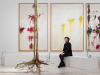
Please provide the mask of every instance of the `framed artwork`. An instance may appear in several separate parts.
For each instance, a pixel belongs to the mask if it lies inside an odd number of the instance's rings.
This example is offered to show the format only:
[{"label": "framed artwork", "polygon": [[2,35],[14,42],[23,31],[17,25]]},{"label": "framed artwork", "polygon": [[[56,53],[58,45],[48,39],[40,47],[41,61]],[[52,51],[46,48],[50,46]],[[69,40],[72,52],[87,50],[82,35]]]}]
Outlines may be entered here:
[{"label": "framed artwork", "polygon": [[87,3],[86,6],[86,50],[89,51],[100,51],[100,11],[99,6],[100,8],[100,3]]},{"label": "framed artwork", "polygon": [[64,42],[64,37],[66,36],[70,37],[70,41],[72,46],[72,50],[75,51],[84,51],[84,4],[82,3],[51,3],[51,49],[49,50],[54,51],[61,51],[63,50]]},{"label": "framed artwork", "polygon": [[[19,19],[18,34],[18,40],[19,38],[18,43],[19,41],[18,46],[18,50],[21,51],[33,51],[34,47],[34,3],[19,3]],[[39,51],[48,51],[48,3],[38,3],[38,47]]]}]

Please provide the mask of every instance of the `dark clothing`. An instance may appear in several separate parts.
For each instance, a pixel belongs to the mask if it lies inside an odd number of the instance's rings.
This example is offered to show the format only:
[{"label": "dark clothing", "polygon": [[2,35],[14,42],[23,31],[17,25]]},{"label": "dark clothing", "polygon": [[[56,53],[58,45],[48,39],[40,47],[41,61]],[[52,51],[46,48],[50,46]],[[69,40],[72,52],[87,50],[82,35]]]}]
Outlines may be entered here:
[{"label": "dark clothing", "polygon": [[72,56],[71,43],[67,42],[64,44],[63,52],[64,50],[65,55]]},{"label": "dark clothing", "polygon": [[63,62],[64,58],[64,57],[71,56],[72,56],[71,43],[67,42],[64,44],[63,52],[64,50],[64,55],[62,55],[60,54],[59,56],[61,60],[60,66],[61,64],[65,65],[64,60]]}]

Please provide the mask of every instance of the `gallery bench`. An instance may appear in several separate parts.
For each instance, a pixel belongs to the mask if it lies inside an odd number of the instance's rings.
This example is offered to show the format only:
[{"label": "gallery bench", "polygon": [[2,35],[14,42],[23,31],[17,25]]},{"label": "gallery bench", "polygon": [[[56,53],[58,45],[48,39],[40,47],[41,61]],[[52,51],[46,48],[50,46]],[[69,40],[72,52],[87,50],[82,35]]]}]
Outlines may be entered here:
[{"label": "gallery bench", "polygon": [[[22,54],[17,54],[15,55],[2,55],[2,65],[7,66],[14,66],[18,64],[23,62],[27,62],[33,59],[33,55],[31,54],[32,55],[28,54],[30,55]],[[47,61],[48,59],[48,55],[46,54],[40,54],[39,57],[40,60]]]},{"label": "gallery bench", "polygon": [[[96,57],[89,58],[84,56],[85,57],[79,56],[70,56],[68,57],[64,57],[64,62],[65,60],[66,67],[71,67],[81,69],[87,69],[85,70],[90,69],[88,70],[93,69],[98,69],[98,58]],[[50,57],[50,62],[51,62],[58,66],[60,62],[59,55],[53,54],[51,54]]]},{"label": "gallery bench", "polygon": [[[58,66],[60,62],[60,60],[59,55],[55,54],[51,54],[53,55],[50,55],[50,62],[51,62],[56,65]],[[64,61],[66,66],[69,67],[70,67],[70,58],[71,56],[67,57],[64,57]]]}]

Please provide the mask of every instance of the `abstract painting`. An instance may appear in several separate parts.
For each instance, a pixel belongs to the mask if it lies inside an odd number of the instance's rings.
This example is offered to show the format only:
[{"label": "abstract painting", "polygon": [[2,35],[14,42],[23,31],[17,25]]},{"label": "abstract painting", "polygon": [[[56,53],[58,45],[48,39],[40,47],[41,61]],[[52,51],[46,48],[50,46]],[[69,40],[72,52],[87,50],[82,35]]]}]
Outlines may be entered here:
[{"label": "abstract painting", "polygon": [[100,4],[98,3],[87,3],[86,6],[86,19],[87,17],[86,22],[87,20],[86,25],[86,33],[87,31],[86,37],[87,41],[86,42],[87,47],[87,51],[100,51],[100,8],[99,10]]},{"label": "abstract painting", "polygon": [[83,25],[84,19],[84,14],[83,16],[84,12],[84,4],[82,3],[51,3],[51,49],[49,50],[54,51],[59,51],[63,50],[64,42],[65,44],[64,39],[65,35],[66,36],[70,37],[70,41],[72,46],[72,50],[75,51],[83,51],[84,49],[84,33],[83,35],[84,31],[84,23]]},{"label": "abstract painting", "polygon": [[[19,51],[33,51],[34,47],[34,12],[35,14],[34,9],[35,9],[34,7],[34,3],[19,3],[19,33],[18,31],[19,35],[19,45],[18,43],[19,48],[18,46]],[[38,3],[38,50],[41,51],[47,51],[48,49],[47,42],[48,38],[47,34],[48,36],[47,32],[49,31],[47,31],[48,23],[47,24],[48,20],[48,4],[46,3]]]}]

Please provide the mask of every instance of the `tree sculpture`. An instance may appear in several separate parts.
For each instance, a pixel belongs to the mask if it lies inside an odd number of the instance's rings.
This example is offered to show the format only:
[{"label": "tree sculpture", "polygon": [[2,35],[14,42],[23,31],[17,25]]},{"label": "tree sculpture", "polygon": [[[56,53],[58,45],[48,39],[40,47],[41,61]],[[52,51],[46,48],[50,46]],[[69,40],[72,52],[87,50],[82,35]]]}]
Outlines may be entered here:
[{"label": "tree sculpture", "polygon": [[[28,70],[34,69],[33,68],[36,64],[36,68],[39,73],[41,72],[40,67],[41,64],[48,65],[48,64],[43,61],[39,60],[38,47],[38,15],[37,4],[37,0],[34,0],[35,16],[34,14],[34,28],[33,26],[34,34],[34,39],[33,37],[34,43],[34,48],[33,53],[34,51],[34,57],[31,61],[27,62],[25,62],[17,64],[18,65],[14,68],[18,69],[22,69],[26,67],[28,67]],[[33,48],[32,47],[32,49],[33,49]]]}]

